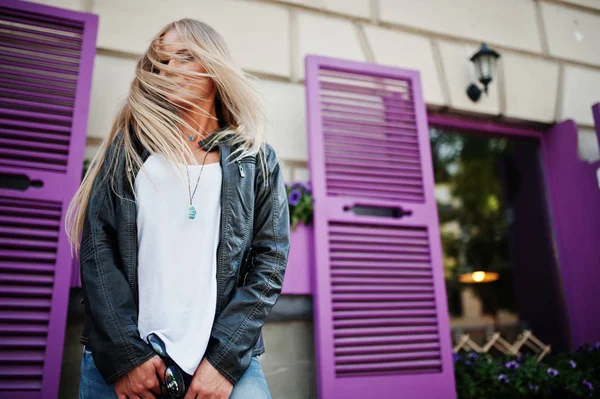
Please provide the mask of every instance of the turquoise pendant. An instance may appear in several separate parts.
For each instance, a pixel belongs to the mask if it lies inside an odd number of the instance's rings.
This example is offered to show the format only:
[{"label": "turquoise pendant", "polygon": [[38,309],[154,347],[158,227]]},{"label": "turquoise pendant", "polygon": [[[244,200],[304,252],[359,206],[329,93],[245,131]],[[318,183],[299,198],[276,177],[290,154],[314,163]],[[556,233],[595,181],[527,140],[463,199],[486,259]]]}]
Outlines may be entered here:
[{"label": "turquoise pendant", "polygon": [[193,135],[190,135],[189,138],[190,141],[193,141],[194,138]]},{"label": "turquoise pendant", "polygon": [[189,210],[189,218],[191,219],[195,219],[196,214],[196,210],[194,206],[192,205],[190,205]]}]

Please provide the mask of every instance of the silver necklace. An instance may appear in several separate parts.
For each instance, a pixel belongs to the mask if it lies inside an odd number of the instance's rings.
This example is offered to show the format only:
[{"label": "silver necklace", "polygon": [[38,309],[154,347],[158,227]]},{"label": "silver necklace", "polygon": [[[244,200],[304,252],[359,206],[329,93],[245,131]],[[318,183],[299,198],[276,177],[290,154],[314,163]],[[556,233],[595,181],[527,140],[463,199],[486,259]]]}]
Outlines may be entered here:
[{"label": "silver necklace", "polygon": [[188,215],[190,219],[195,219],[196,214],[197,212],[195,207],[193,206],[192,201],[199,183],[205,163],[207,156],[209,154],[208,150],[205,155],[199,175],[192,194],[191,189],[189,174],[189,170],[187,163],[186,164],[186,171],[188,182],[189,207],[189,211]]}]

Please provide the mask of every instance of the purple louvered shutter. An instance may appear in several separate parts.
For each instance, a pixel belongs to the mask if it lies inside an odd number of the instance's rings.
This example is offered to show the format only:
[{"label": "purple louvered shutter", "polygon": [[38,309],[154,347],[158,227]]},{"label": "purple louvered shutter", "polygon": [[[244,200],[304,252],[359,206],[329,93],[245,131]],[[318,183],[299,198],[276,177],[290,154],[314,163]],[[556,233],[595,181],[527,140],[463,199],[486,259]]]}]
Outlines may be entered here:
[{"label": "purple louvered shutter", "polygon": [[65,211],[81,180],[92,70],[97,28],[97,16],[18,1],[3,1],[0,7],[0,295],[0,397],[15,398],[56,398],[58,394],[69,290],[71,282],[71,258],[64,226]]},{"label": "purple louvered shutter", "polygon": [[[591,164],[579,158],[578,149],[577,124],[570,120],[556,125],[544,135],[542,142],[543,157],[546,181],[550,200],[550,207],[554,238],[565,299],[567,307],[572,347],[576,348],[584,343],[594,343],[600,340],[600,309],[597,305],[597,293],[600,280],[600,248],[598,244],[600,236],[600,161]],[[600,104],[593,108],[597,126],[600,124]],[[600,126],[596,130],[600,141]]]},{"label": "purple louvered shutter", "polygon": [[306,61],[306,80],[309,135],[309,165],[315,200],[314,227],[315,261],[314,280],[315,336],[319,397],[325,399],[348,398],[455,398],[450,335],[427,121],[418,72],[369,64],[309,56]]}]

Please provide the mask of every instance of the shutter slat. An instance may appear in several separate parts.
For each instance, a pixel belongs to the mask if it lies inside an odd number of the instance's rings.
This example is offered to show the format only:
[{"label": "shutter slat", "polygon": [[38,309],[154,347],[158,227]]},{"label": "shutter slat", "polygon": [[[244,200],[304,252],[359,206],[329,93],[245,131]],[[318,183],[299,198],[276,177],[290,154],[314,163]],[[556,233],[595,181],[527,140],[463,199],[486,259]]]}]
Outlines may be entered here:
[{"label": "shutter slat", "polygon": [[16,138],[21,138],[29,140],[43,140],[49,142],[56,143],[62,145],[68,145],[69,137],[65,135],[53,133],[48,133],[36,132],[31,130],[27,131],[22,131],[15,129],[8,129],[0,126],[0,134],[6,135],[7,137]]},{"label": "shutter slat", "polygon": [[83,25],[83,21],[77,21],[72,19],[54,16],[44,13],[34,13],[30,11],[21,10],[13,7],[0,7],[0,19],[5,19],[12,18],[14,22],[30,25],[39,26],[54,30],[62,30],[72,32],[82,33]]},{"label": "shutter slat", "polygon": [[388,317],[390,318],[385,318],[358,320],[342,320],[334,321],[334,328],[338,329],[364,327],[375,327],[408,326],[436,326],[436,322],[435,318],[428,317],[426,318],[406,318]]},{"label": "shutter slat", "polygon": [[70,32],[67,32],[56,29],[50,31],[47,29],[39,29],[38,27],[34,27],[30,25],[22,25],[10,24],[10,26],[3,21],[1,16],[0,18],[0,30],[3,31],[9,30],[11,32],[20,32],[25,33],[31,35],[38,35],[43,38],[47,38],[56,40],[69,42],[75,45],[81,46],[82,42],[81,34],[74,34]]},{"label": "shutter slat", "polygon": [[410,194],[395,195],[383,193],[367,193],[363,190],[354,190],[342,189],[330,188],[328,191],[329,194],[333,196],[344,197],[350,197],[355,196],[357,197],[375,200],[401,201],[417,203],[415,202],[422,202],[424,196],[421,196]]},{"label": "shutter slat", "polygon": [[3,322],[7,320],[16,321],[35,321],[33,322],[45,321],[45,322],[49,321],[49,312],[37,311],[25,311],[22,310],[18,311],[0,311],[0,322]]},{"label": "shutter slat", "polygon": [[[396,246],[392,246],[374,242],[354,243],[346,244],[345,242],[339,243],[340,239],[335,242],[332,240],[329,247],[332,253],[342,252],[347,255],[358,254],[361,256],[371,252],[378,253],[382,255],[387,254],[405,254],[405,253],[418,255],[419,254],[429,254],[429,248],[426,242],[402,242],[405,240],[398,240]],[[374,259],[371,256],[370,259]]]},{"label": "shutter slat", "polygon": [[[47,66],[43,64],[38,64],[26,63],[22,61],[16,60],[15,61],[3,59],[2,62],[5,68],[7,66],[15,67],[19,70],[30,73],[32,75],[45,74],[49,73],[53,76],[69,80],[76,81],[77,75],[77,67],[67,68],[62,68],[53,64],[49,64],[53,66]],[[2,38],[0,34],[0,36],[0,41]]]},{"label": "shutter slat", "polygon": [[[12,274],[4,273],[0,272],[0,283],[21,283],[35,285],[52,285],[53,281],[53,276],[43,275],[32,275],[16,274]],[[53,258],[53,255],[50,256]]]},{"label": "shutter slat", "polygon": [[394,278],[392,277],[380,278],[349,277],[344,273],[341,274],[345,277],[338,278],[334,277],[332,272],[332,277],[331,282],[333,286],[347,286],[352,284],[356,284],[361,285],[361,284],[370,285],[396,285],[400,284],[405,285],[417,285],[430,284],[432,279],[428,278],[424,279],[406,278]]},{"label": "shutter slat", "polygon": [[56,122],[65,123],[69,123],[73,119],[69,116],[57,115],[47,113],[39,112],[28,111],[14,110],[5,108],[1,110],[0,109],[0,113],[4,118],[9,117],[13,117],[33,119],[40,119],[47,123]]},{"label": "shutter slat", "polygon": [[428,282],[432,275],[430,271],[418,271],[396,270],[380,270],[358,269],[360,270],[346,269],[341,270],[338,268],[331,270],[331,275],[333,279],[342,279],[344,278],[354,280],[360,279],[362,281],[366,281],[370,278],[374,280],[382,278],[391,279],[404,278],[412,280],[417,280],[422,277],[427,278]]},{"label": "shutter slat", "polygon": [[[0,66],[4,77],[0,77],[0,97],[6,97],[5,93],[18,94],[22,92],[26,94],[36,94],[36,91],[51,92],[60,95],[66,96],[68,100],[74,98],[76,86],[72,80],[44,74],[33,75],[26,71],[14,69],[8,69]],[[19,77],[18,83],[13,79]],[[9,92],[7,89],[13,89]]]},{"label": "shutter slat", "polygon": [[57,165],[53,165],[42,162],[31,161],[8,159],[0,159],[0,165],[3,165],[13,167],[18,167],[26,169],[33,169],[45,171],[58,172],[63,172],[66,170],[65,166]]},{"label": "shutter slat", "polygon": [[59,221],[61,217],[60,209],[45,209],[39,206],[34,208],[33,207],[29,208],[24,206],[24,203],[5,203],[0,200],[0,214],[8,214],[12,216],[39,217],[43,217],[49,219],[53,219]]},{"label": "shutter slat", "polygon": [[42,362],[44,358],[43,353],[39,351],[33,351],[22,350],[18,351],[4,351],[0,352],[0,363],[11,362]]},{"label": "shutter slat", "polygon": [[371,294],[376,295],[376,294],[399,293],[408,293],[429,294],[433,292],[433,286],[430,284],[417,286],[401,284],[403,282],[388,282],[388,284],[369,285],[365,283],[364,285],[334,285],[332,288],[332,294],[359,294],[357,295]]},{"label": "shutter slat", "polygon": [[330,244],[332,247],[337,244],[344,245],[344,250],[352,250],[352,246],[343,244],[351,244],[355,245],[354,248],[359,248],[366,245],[374,245],[386,246],[391,244],[396,245],[419,246],[427,247],[427,243],[422,241],[422,239],[410,237],[388,237],[384,236],[370,237],[364,236],[360,237],[346,236],[338,236],[330,240]]},{"label": "shutter slat", "polygon": [[358,295],[354,294],[336,294],[332,294],[332,299],[334,302],[351,301],[361,300],[366,302],[369,301],[433,301],[434,299],[433,294],[362,294]]},{"label": "shutter slat", "polygon": [[30,261],[43,262],[45,263],[55,261],[56,257],[53,253],[31,252],[24,255],[20,249],[12,249],[6,250],[0,249],[0,259],[18,259],[18,258],[30,260]]},{"label": "shutter slat", "polygon": [[18,108],[25,109],[37,110],[40,112],[57,113],[55,114],[71,115],[73,111],[73,107],[69,107],[52,104],[36,102],[26,100],[22,100],[10,98],[4,98],[0,97],[0,105],[3,106],[20,107]]},{"label": "shutter slat", "polygon": [[332,254],[330,259],[333,261],[340,260],[372,260],[395,261],[409,261],[426,262],[430,262],[430,257],[426,254],[421,255],[417,254],[408,253],[404,254],[393,255],[387,254],[372,254],[350,253],[336,253]]},{"label": "shutter slat", "polygon": [[42,372],[42,368],[39,366],[23,366],[17,365],[7,366],[0,364],[0,374],[4,376],[41,376]]},{"label": "shutter slat", "polygon": [[[47,323],[39,323],[35,324],[29,323],[9,323],[5,322],[0,324],[0,334],[4,335],[18,333],[21,337],[30,336],[35,336],[46,335],[48,331]],[[30,341],[26,341],[25,346],[39,346],[46,343],[45,339],[44,341],[40,341],[40,345],[33,345]]]},{"label": "shutter slat", "polygon": [[[348,373],[356,374],[355,373],[363,374],[370,373],[393,372],[403,370],[413,372],[420,369],[428,369],[434,371],[441,371],[441,362],[438,360],[424,360],[421,361],[415,360],[403,362],[382,362],[374,364],[350,365],[338,365],[336,368],[341,374]],[[438,359],[439,359],[439,351],[438,353]]]},{"label": "shutter slat", "polygon": [[384,117],[392,121],[415,123],[414,114],[409,112],[390,112],[384,108],[376,108],[364,107],[358,104],[347,104],[324,101],[321,102],[323,113],[325,115],[343,116],[352,119],[360,117],[360,119],[371,118],[380,119]]},{"label": "shutter slat", "polygon": [[18,45],[19,47],[32,48],[42,47],[43,48],[50,48],[61,52],[62,53],[72,54],[78,52],[80,45],[71,43],[61,40],[47,40],[50,38],[40,37],[39,35],[27,34],[13,30],[9,33],[11,34],[0,33],[0,41],[12,42],[14,45]]},{"label": "shutter slat", "polygon": [[50,131],[60,132],[65,133],[69,133],[70,131],[68,126],[64,126],[56,125],[41,123],[34,123],[23,121],[18,120],[14,120],[10,121],[4,118],[0,118],[0,124],[8,124],[21,127]]},{"label": "shutter slat", "polygon": [[24,298],[4,298],[0,297],[0,309],[24,308],[25,307],[33,309],[49,309],[52,302],[48,299]]},{"label": "shutter slat", "polygon": [[374,345],[367,348],[363,347],[343,347],[336,349],[335,353],[340,356],[349,355],[356,355],[376,353],[402,353],[439,350],[439,343],[418,343],[416,344],[402,344],[380,345]]},{"label": "shutter slat", "polygon": [[371,310],[367,311],[354,309],[347,311],[335,311],[335,320],[366,319],[388,317],[406,317],[410,318],[412,317],[435,316],[435,311],[432,309],[415,309],[393,310]]},{"label": "shutter slat", "polygon": [[39,391],[42,386],[41,380],[39,378],[31,379],[13,378],[8,379],[0,381],[0,389],[3,389],[12,392],[23,390],[26,391]]},{"label": "shutter slat", "polygon": [[58,231],[58,223],[55,221],[43,219],[39,219],[23,217],[17,217],[5,216],[0,214],[0,224],[11,224],[20,226],[24,227],[29,225],[30,226],[34,226],[50,228],[54,228]]},{"label": "shutter slat", "polygon": [[403,183],[413,186],[419,187],[421,176],[419,172],[415,171],[399,170],[401,171],[391,171],[380,168],[363,168],[359,169],[355,168],[350,169],[347,167],[342,167],[335,165],[327,165],[326,169],[328,177],[345,176],[349,174],[362,178],[367,177],[384,177],[393,179],[394,182]]},{"label": "shutter slat", "polygon": [[44,297],[52,295],[52,287],[39,287],[23,285],[12,285],[0,284],[0,292],[7,295],[30,295],[33,297]]},{"label": "shutter slat", "polygon": [[36,141],[14,140],[10,139],[6,139],[0,138],[0,145],[6,148],[11,147],[28,153],[31,151],[43,152],[46,151],[57,153],[67,154],[69,150],[69,146],[62,144],[55,144]]},{"label": "shutter slat", "polygon": [[17,236],[22,237],[29,237],[41,239],[50,240],[58,237],[58,232],[54,231],[44,230],[38,230],[29,228],[8,228],[0,225],[0,236],[9,235]]},{"label": "shutter slat", "polygon": [[417,157],[404,157],[400,158],[390,152],[383,154],[379,154],[375,152],[370,154],[374,156],[379,155],[379,157],[373,158],[359,152],[339,151],[327,151],[326,149],[325,153],[330,158],[334,158],[337,160],[349,160],[360,164],[364,162],[374,165],[379,165],[385,167],[389,165],[410,166],[415,169],[414,165],[419,165],[420,163]]},{"label": "shutter slat", "polygon": [[381,261],[377,262],[371,262],[364,260],[359,261],[347,260],[332,260],[331,263],[332,270],[343,271],[347,269],[358,269],[363,270],[368,267],[371,270],[385,271],[390,270],[396,270],[401,267],[404,270],[431,270],[431,265],[427,263],[419,263],[408,261],[397,260],[384,262]]},{"label": "shutter slat", "polygon": [[20,247],[24,249],[31,250],[35,249],[40,250],[56,250],[56,243],[52,243],[52,242],[29,239],[18,239],[0,238],[0,246],[7,246]]},{"label": "shutter slat", "polygon": [[396,115],[405,113],[403,115],[411,116],[415,114],[412,106],[408,104],[401,105],[397,105],[393,107],[382,104],[381,99],[366,97],[361,98],[356,96],[349,97],[344,95],[341,93],[333,94],[330,92],[321,94],[320,98],[322,99],[319,103],[323,102],[322,100],[328,100],[351,106],[367,106],[372,109],[377,109],[384,110],[388,113]]},{"label": "shutter slat", "polygon": [[415,155],[414,146],[406,144],[392,144],[385,141],[380,145],[375,139],[368,139],[352,136],[350,137],[345,137],[343,142],[333,141],[331,137],[330,139],[325,141],[325,148],[332,148],[349,149],[364,150],[364,146],[367,145],[375,150],[379,149],[388,150],[395,154],[408,154]]},{"label": "shutter slat", "polygon": [[6,347],[13,348],[17,347],[22,348],[43,347],[46,345],[47,341],[44,337],[18,337],[8,336],[3,338],[0,342],[0,347]]},{"label": "shutter slat", "polygon": [[42,61],[50,61],[54,67],[58,67],[60,70],[72,72],[73,70],[77,71],[78,65],[77,60],[73,61],[64,61],[60,59],[65,57],[48,57],[45,55],[23,48],[4,48],[0,45],[0,59],[6,57],[10,57],[12,60],[19,61],[26,64],[31,62],[36,63]]},{"label": "shutter slat", "polygon": [[28,272],[51,273],[55,273],[55,266],[53,265],[33,263],[21,262],[5,262],[3,261],[0,265],[0,270],[9,271],[24,271]]},{"label": "shutter slat", "polygon": [[335,338],[334,340],[336,347],[347,347],[368,348],[372,346],[387,345],[403,345],[411,343],[436,343],[439,338],[437,334],[418,334],[413,335],[379,335],[366,337],[362,336],[356,337],[351,337]]},{"label": "shutter slat", "polygon": [[380,302],[373,302],[350,301],[346,302],[340,302],[333,304],[332,310],[337,312],[338,311],[343,312],[357,310],[382,311],[407,310],[421,310],[419,309],[429,310],[434,309],[435,305],[433,301],[417,301],[400,303]]},{"label": "shutter slat", "polygon": [[336,364],[340,365],[351,364],[360,364],[379,363],[400,362],[404,362],[408,360],[426,360],[428,359],[435,360],[439,359],[439,350],[432,351],[421,351],[417,353],[387,353],[383,354],[343,355],[336,357]]},{"label": "shutter slat", "polygon": [[[42,89],[36,82],[24,83],[18,87],[0,87],[0,97],[6,97],[4,96],[15,97],[21,99],[27,99],[42,102],[46,101],[56,103],[62,105],[66,105],[73,100],[73,93],[69,93],[66,91],[55,90],[51,88]],[[39,129],[38,127],[29,125],[22,125],[18,124],[17,126],[23,126],[27,128]],[[63,127],[60,131],[68,132]],[[8,124],[6,120],[0,123]],[[52,131],[57,129],[48,129]]]}]

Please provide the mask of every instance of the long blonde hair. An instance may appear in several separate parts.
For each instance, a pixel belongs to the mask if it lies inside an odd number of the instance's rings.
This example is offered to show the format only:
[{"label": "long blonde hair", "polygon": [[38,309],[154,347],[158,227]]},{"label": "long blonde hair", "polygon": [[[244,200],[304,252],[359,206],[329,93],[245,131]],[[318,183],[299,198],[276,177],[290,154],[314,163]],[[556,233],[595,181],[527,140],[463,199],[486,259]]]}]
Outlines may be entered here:
[{"label": "long blonde hair", "polygon": [[[202,113],[210,117],[209,113],[185,98],[187,93],[169,77],[169,73],[183,74],[187,79],[200,84],[207,79],[212,79],[216,87],[215,106],[217,116],[226,127],[215,134],[212,146],[226,138],[236,148],[228,158],[233,162],[243,157],[256,155],[265,175],[267,171],[264,150],[266,120],[260,97],[252,78],[235,65],[223,39],[210,25],[193,19],[183,19],[169,24],[159,31],[137,64],[134,78],[131,84],[127,100],[120,110],[108,134],[90,163],[88,170],[67,211],[66,228],[72,253],[79,254],[80,240],[87,208],[94,183],[104,170],[111,172],[113,190],[118,161],[124,157],[127,179],[132,192],[134,192],[134,171],[139,170],[143,163],[139,150],[139,144],[151,154],[160,153],[172,163],[187,163],[186,158],[195,159],[189,147],[182,139],[183,130],[196,130],[181,113]],[[179,54],[166,53],[160,41],[170,29],[175,29],[192,56],[202,64],[207,73],[176,70],[161,61],[166,55],[171,58],[183,57]],[[114,149],[119,156],[107,156],[108,148]],[[178,102],[169,101],[174,96]]]}]

